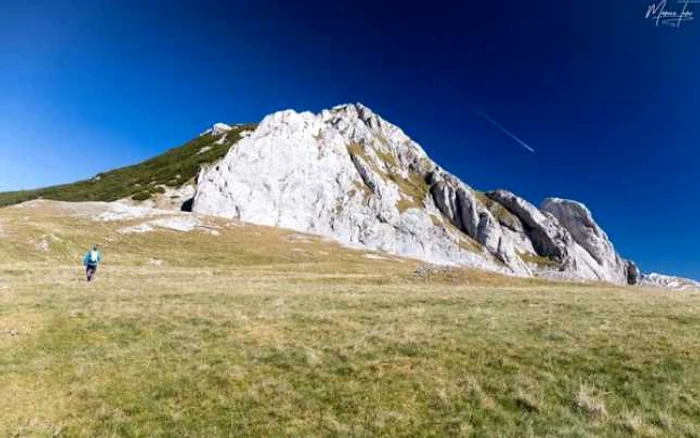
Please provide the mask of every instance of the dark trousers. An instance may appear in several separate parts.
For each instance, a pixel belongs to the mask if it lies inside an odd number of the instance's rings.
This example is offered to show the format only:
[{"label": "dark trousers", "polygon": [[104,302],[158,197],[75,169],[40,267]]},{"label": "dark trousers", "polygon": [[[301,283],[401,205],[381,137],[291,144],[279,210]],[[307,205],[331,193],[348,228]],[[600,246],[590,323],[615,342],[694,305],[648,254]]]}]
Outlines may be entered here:
[{"label": "dark trousers", "polygon": [[89,265],[89,263],[86,267],[86,277],[88,282],[91,281],[95,274],[97,270],[97,265]]}]

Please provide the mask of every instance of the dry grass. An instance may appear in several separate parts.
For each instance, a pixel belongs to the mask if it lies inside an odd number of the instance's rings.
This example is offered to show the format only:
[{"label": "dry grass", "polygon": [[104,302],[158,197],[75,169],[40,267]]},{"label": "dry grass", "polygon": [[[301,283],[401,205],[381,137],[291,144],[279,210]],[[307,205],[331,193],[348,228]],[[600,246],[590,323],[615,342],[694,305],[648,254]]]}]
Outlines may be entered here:
[{"label": "dry grass", "polygon": [[593,416],[598,417],[604,417],[608,414],[604,403],[600,397],[596,395],[594,390],[586,385],[582,385],[576,394],[574,402],[576,407]]},{"label": "dry grass", "polygon": [[398,187],[400,191],[405,197],[398,202],[397,207],[400,212],[404,212],[409,208],[421,208],[426,195],[427,195],[429,188],[427,184],[421,175],[417,173],[411,173],[407,179],[398,174],[394,173],[389,173],[386,177],[392,180]]},{"label": "dry grass", "polygon": [[377,149],[376,152],[380,160],[385,163],[393,169],[398,168],[398,163],[395,157],[392,152],[386,152],[380,149]]},{"label": "dry grass", "polygon": [[533,254],[525,252],[519,252],[518,254],[521,259],[526,263],[533,264],[540,267],[551,267],[559,265],[557,262],[546,257]]},{"label": "dry grass", "polygon": [[[0,435],[43,436],[663,436],[700,436],[700,295],[515,279],[461,269],[444,276],[419,278],[412,274],[419,264],[409,260],[373,259],[322,240],[264,227],[228,226],[221,221],[221,234],[160,232],[127,236],[105,242],[121,224],[99,224],[42,211],[0,210],[6,236],[0,240]],[[78,260],[84,246],[94,240],[105,243],[105,263],[93,285],[83,282]],[[49,233],[60,239],[44,254],[27,242]]]}]

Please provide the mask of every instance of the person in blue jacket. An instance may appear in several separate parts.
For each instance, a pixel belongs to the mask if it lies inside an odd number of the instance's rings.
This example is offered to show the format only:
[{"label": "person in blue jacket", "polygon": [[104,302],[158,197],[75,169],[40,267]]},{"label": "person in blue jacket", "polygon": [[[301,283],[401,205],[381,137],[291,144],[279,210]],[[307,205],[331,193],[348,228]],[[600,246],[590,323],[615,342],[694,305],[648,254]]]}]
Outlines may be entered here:
[{"label": "person in blue jacket", "polygon": [[86,269],[86,273],[87,281],[89,282],[93,279],[98,267],[101,262],[102,256],[96,244],[84,255],[83,263]]}]

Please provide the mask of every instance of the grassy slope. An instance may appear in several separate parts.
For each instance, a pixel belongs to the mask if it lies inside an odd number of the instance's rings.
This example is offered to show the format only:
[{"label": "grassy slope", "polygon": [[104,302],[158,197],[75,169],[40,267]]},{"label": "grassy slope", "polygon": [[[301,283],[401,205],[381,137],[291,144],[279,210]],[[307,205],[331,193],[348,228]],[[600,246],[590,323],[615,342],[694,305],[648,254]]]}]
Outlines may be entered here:
[{"label": "grassy slope", "polygon": [[[55,216],[41,208],[0,210],[0,319],[0,435],[73,436],[622,436],[700,436],[700,295],[510,279],[469,271],[458,271],[425,279],[414,277],[415,261],[370,260],[357,253],[320,240],[300,241],[285,231],[262,227],[224,227],[220,236],[163,232],[124,236],[114,233],[119,224]],[[105,242],[105,263],[93,285],[80,281],[79,255],[91,241]],[[34,243],[53,234],[49,252],[38,252]],[[162,260],[160,267],[148,263],[152,258]]]},{"label": "grassy slope", "polygon": [[[140,201],[159,191],[158,186],[178,187],[196,177],[201,165],[213,162],[224,156],[234,142],[238,140],[241,131],[254,129],[255,124],[236,126],[227,136],[226,141],[221,144],[214,144],[220,137],[206,135],[198,137],[181,146],[147,161],[131,166],[99,174],[95,178],[70,184],[25,191],[0,193],[0,207],[19,203],[38,198],[67,201],[111,201],[133,196]],[[199,153],[206,146],[212,147],[207,152]]]}]

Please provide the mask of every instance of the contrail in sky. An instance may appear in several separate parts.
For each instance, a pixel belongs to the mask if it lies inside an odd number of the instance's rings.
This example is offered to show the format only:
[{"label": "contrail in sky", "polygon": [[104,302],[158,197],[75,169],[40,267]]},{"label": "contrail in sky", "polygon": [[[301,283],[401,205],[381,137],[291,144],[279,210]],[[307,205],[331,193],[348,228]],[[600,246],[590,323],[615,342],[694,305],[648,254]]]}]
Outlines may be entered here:
[{"label": "contrail in sky", "polygon": [[478,112],[495,126],[503,132],[519,143],[522,146],[531,152],[535,154],[535,150],[528,145],[506,129],[506,128],[501,125],[480,109],[475,106],[476,111]]}]

